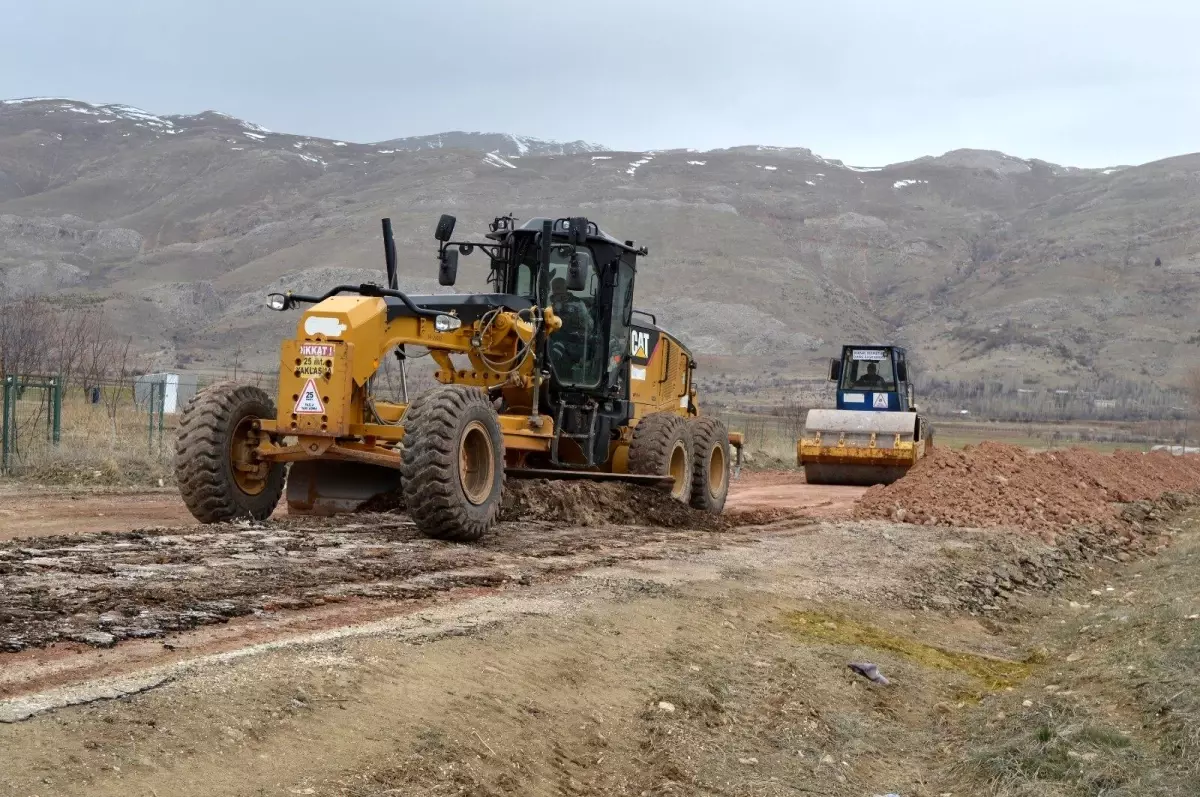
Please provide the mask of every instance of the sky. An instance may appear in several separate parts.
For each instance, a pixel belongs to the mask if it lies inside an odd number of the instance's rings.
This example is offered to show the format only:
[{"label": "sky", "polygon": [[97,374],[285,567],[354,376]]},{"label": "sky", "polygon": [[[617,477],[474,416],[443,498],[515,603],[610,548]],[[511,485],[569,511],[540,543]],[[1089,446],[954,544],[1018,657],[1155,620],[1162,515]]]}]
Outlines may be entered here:
[{"label": "sky", "polygon": [[515,133],[556,140],[583,140],[629,151],[690,147],[702,150],[750,144],[803,147],[853,165],[882,165],[969,146],[1068,165],[1095,167],[1141,163],[1200,150],[1200,4],[1194,0],[740,0],[437,0],[288,0],[1,0],[0,97],[48,96],[130,104],[160,114],[217,110],[284,132],[363,142],[457,130]]}]

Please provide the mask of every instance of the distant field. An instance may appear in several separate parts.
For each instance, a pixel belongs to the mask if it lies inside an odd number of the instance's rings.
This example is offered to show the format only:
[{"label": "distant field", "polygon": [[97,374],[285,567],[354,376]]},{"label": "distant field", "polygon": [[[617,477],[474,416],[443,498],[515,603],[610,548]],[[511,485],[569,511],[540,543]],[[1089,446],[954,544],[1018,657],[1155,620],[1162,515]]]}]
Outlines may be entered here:
[{"label": "distant field", "polygon": [[975,445],[985,441],[995,441],[1037,450],[1045,450],[1078,446],[1108,452],[1120,450],[1148,451],[1153,443],[1120,441],[1086,440],[1065,438],[1055,441],[1042,437],[1029,436],[1022,434],[1014,434],[999,430],[990,433],[984,430],[972,429],[958,429],[948,425],[936,426],[935,445],[959,449],[969,445]]},{"label": "distant field", "polygon": [[[935,445],[958,449],[988,441],[1002,442],[1035,450],[1047,450],[1078,446],[1106,452],[1121,450],[1147,451],[1156,443],[1173,444],[1180,442],[1177,430],[1166,424],[1152,428],[1132,428],[1114,424],[1090,424],[1079,422],[1051,423],[995,423],[934,419]],[[800,411],[785,416],[730,412],[721,414],[732,431],[745,433],[747,451],[764,453],[770,457],[786,461],[794,460],[796,443],[803,430],[804,412]]]}]

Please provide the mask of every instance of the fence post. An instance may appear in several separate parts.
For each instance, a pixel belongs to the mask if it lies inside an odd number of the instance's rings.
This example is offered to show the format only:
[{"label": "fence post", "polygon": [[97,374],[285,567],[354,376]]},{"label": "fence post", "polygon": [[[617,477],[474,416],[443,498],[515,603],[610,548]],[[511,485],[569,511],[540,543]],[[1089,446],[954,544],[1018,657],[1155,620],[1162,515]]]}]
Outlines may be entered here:
[{"label": "fence post", "polygon": [[0,473],[8,473],[10,462],[10,433],[12,424],[10,424],[10,410],[13,404],[15,377],[10,375],[4,378],[2,408],[0,408]]},{"label": "fence post", "polygon": [[157,384],[153,382],[149,382],[149,388],[150,392],[147,398],[148,418],[148,451],[153,449],[154,425],[154,399],[157,388]]},{"label": "fence post", "polygon": [[56,446],[61,442],[61,435],[62,401],[64,388],[61,376],[52,379],[53,399],[53,420],[52,443]]},{"label": "fence post", "polygon": [[161,457],[162,451],[162,445],[164,426],[166,381],[160,385],[158,409],[158,452]]}]

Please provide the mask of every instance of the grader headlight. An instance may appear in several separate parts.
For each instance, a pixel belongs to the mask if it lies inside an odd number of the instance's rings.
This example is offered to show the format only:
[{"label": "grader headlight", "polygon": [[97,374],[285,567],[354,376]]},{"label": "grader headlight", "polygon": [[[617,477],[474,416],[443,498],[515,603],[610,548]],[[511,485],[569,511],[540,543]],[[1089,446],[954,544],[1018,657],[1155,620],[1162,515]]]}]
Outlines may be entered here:
[{"label": "grader headlight", "polygon": [[447,332],[459,329],[463,322],[458,318],[453,316],[442,314],[438,314],[435,319],[435,329],[439,332]]}]

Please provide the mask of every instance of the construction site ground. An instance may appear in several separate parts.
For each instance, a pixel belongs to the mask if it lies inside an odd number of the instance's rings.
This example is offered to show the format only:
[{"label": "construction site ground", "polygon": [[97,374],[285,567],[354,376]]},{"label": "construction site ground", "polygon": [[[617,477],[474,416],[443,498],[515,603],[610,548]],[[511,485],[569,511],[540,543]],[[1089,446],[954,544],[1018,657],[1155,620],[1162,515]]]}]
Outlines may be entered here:
[{"label": "construction site ground", "polygon": [[[1115,465],[1102,488],[1082,484],[1056,501],[1097,500],[1112,508],[1041,513],[1034,485],[1083,460],[1038,462],[1027,485],[998,448],[978,460],[1007,470],[971,481],[976,460],[938,459],[910,486],[872,490],[809,486],[794,472],[744,473],[720,522],[645,498],[639,523],[620,487],[517,488],[498,529],[475,545],[424,540],[402,513],[323,519],[277,516],[266,522],[196,527],[173,492],[67,492],[8,484],[0,491],[0,795],[693,795],[1193,795],[1200,792],[1200,677],[1194,671],[1200,648],[1200,547],[1190,470],[1156,458],[1155,480],[1182,493],[1151,502],[1140,492],[1119,495]],[[936,522],[929,484],[943,471],[955,480],[954,525]],[[995,516],[971,507],[1006,500],[993,491],[1008,490],[1034,514]],[[875,664],[889,683],[873,682],[847,665]]]}]

